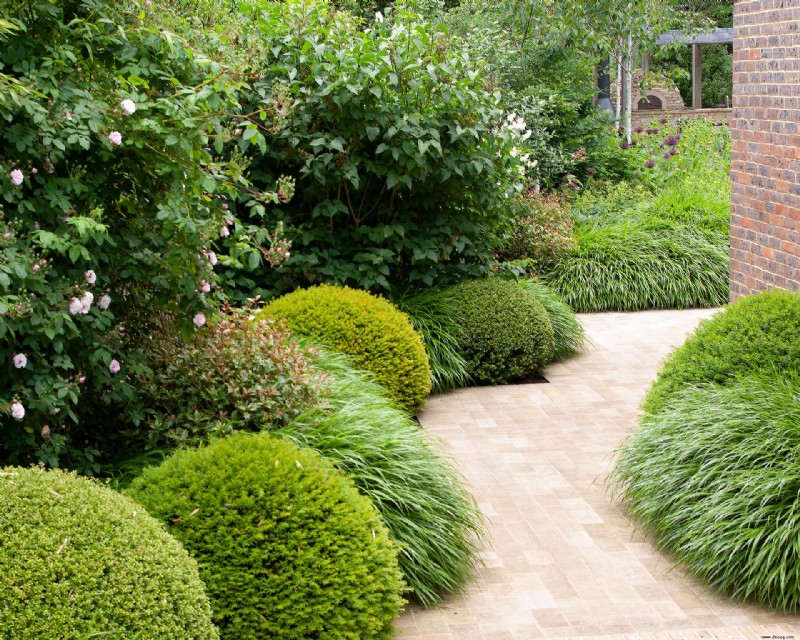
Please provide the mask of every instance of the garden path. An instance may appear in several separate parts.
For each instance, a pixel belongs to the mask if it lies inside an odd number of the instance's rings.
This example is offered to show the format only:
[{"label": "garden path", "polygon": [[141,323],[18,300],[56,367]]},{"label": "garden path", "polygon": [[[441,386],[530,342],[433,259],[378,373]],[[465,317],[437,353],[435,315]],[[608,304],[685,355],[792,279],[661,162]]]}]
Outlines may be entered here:
[{"label": "garden path", "polygon": [[664,356],[713,310],[594,314],[579,316],[593,344],[586,354],[546,369],[548,383],[462,389],[430,400],[419,418],[425,429],[442,439],[458,463],[488,521],[493,546],[482,554],[485,564],[467,590],[434,609],[408,608],[397,622],[399,640],[493,640],[547,638],[642,639],[662,640],[704,638],[800,638],[800,618],[733,603],[710,592],[676,568],[636,531],[611,500],[603,484],[615,446],[635,424],[639,403]]}]

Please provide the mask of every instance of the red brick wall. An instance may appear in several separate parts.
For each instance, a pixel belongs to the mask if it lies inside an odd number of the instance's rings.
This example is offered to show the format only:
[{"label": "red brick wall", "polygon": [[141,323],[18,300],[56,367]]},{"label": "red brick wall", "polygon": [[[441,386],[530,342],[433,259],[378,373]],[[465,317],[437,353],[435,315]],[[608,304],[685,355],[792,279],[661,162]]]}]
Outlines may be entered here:
[{"label": "red brick wall", "polygon": [[734,82],[732,130],[730,288],[731,299],[770,288],[800,289],[800,0],[734,0]]}]

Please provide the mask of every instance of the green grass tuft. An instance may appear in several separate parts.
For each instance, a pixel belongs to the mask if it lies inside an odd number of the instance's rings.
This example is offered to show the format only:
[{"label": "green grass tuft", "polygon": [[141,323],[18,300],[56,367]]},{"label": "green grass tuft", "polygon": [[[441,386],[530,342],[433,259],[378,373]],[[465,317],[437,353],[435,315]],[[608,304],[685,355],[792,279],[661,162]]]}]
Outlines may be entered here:
[{"label": "green grass tuft", "polygon": [[778,610],[796,612],[800,601],[800,380],[796,375],[786,379],[773,370],[726,387],[711,385],[684,388],[683,393],[672,398],[658,415],[645,415],[641,427],[629,436],[618,451],[616,465],[608,480],[643,530],[649,534],[681,564],[713,586],[737,599],[752,599]]},{"label": "green grass tuft", "polygon": [[385,392],[367,373],[353,368],[350,359],[339,353],[321,352],[315,366],[330,373],[332,392],[327,407],[308,412],[276,433],[318,451],[351,477],[360,491],[371,499],[381,514],[392,539],[400,544],[399,565],[413,596],[426,607],[437,604],[444,595],[453,593],[467,584],[478,561],[477,552],[485,534],[481,514],[462,480],[448,460],[439,453],[432,438],[389,400]]}]

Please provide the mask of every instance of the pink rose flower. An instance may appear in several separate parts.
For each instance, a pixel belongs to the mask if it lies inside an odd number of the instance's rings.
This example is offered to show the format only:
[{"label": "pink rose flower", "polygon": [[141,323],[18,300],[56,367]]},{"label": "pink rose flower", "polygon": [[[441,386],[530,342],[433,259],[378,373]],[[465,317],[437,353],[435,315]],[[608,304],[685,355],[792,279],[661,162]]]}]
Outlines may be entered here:
[{"label": "pink rose flower", "polygon": [[101,297],[98,302],[98,307],[99,305],[100,309],[105,310],[110,306],[111,302],[111,297],[107,294],[102,296]]},{"label": "pink rose flower", "polygon": [[17,169],[11,171],[9,175],[12,183],[16,186],[21,185],[24,179],[24,176],[21,170]]},{"label": "pink rose flower", "polygon": [[76,297],[72,297],[70,300],[69,311],[70,314],[75,315],[79,313],[82,313],[83,307],[81,300]]},{"label": "pink rose flower", "polygon": [[202,280],[200,284],[199,289],[202,294],[206,294],[210,292],[211,288],[211,284],[204,280]]},{"label": "pink rose flower", "polygon": [[95,284],[96,280],[96,275],[94,271],[93,270],[89,270],[85,272],[85,278],[88,284],[92,285]]},{"label": "pink rose flower", "polygon": [[223,226],[219,231],[219,235],[221,238],[225,238],[229,236],[230,232],[227,226]]},{"label": "pink rose flower", "polygon": [[115,374],[119,372],[121,367],[120,368],[120,364],[116,359],[112,359],[112,360],[109,365],[109,370],[111,374]]},{"label": "pink rose flower", "polygon": [[198,313],[194,316],[193,321],[194,325],[199,328],[206,324],[206,318],[203,313]]},{"label": "pink rose flower", "polygon": [[120,132],[116,131],[112,131],[108,137],[109,140],[112,145],[117,146],[122,143],[122,137]]},{"label": "pink rose flower", "polygon": [[121,103],[122,112],[126,115],[132,115],[136,110],[136,106],[132,99],[124,99]]},{"label": "pink rose flower", "polygon": [[21,420],[25,415],[25,410],[23,405],[18,402],[14,402],[11,407],[11,414],[14,419]]},{"label": "pink rose flower", "polygon": [[23,353],[19,353],[13,356],[13,360],[14,366],[19,369],[26,367],[27,363],[27,358]]}]

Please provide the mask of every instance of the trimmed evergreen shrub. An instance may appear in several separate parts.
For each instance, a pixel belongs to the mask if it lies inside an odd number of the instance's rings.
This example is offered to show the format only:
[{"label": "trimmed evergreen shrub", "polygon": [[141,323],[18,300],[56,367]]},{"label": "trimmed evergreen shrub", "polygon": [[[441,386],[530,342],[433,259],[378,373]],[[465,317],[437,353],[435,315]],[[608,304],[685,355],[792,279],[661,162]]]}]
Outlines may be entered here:
[{"label": "trimmed evergreen shrub", "polygon": [[479,543],[486,537],[482,517],[463,480],[430,436],[391,402],[383,388],[374,382],[370,375],[353,367],[348,356],[339,353],[323,351],[315,358],[315,366],[329,375],[331,394],[327,405],[307,413],[276,433],[318,451],[350,476],[361,493],[368,496],[381,514],[391,537],[399,546],[399,565],[414,597],[425,606],[436,605],[444,595],[451,594],[464,587],[472,577],[474,566],[478,564]]},{"label": "trimmed evergreen shrub", "polygon": [[743,298],[730,305],[726,310],[702,322],[684,344],[669,356],[644,401],[643,407],[646,412],[658,413],[668,399],[676,395],[687,385],[703,383],[731,384],[738,377],[759,372],[796,372],[800,370],[800,294],[775,290]]},{"label": "trimmed evergreen shrub", "polygon": [[4,467],[0,473],[0,637],[4,640],[38,640],[45,638],[72,640],[100,637],[116,640],[216,640],[219,636],[211,621],[211,611],[193,559],[140,505],[93,480],[54,469]]},{"label": "trimmed evergreen shrub", "polygon": [[478,383],[500,384],[540,373],[553,356],[554,344],[553,328],[544,307],[515,282],[494,278],[464,282],[453,287],[452,291],[457,307],[455,318],[463,330],[462,353],[467,361],[469,375]]},{"label": "trimmed evergreen shrub", "polygon": [[257,317],[284,320],[291,331],[320,341],[332,349],[353,356],[356,366],[371,372],[401,407],[411,414],[424,403],[431,389],[430,368],[422,339],[414,330],[407,315],[386,300],[362,291],[344,287],[321,285],[291,293],[268,303]]},{"label": "trimmed evergreen shrub", "polygon": [[[800,381],[796,375],[784,377],[786,370],[774,372],[763,371],[729,386],[706,385],[685,387],[654,415],[645,415],[641,425],[622,445],[610,481],[642,529],[655,537],[657,544],[709,584],[740,600],[753,599],[774,609],[797,612],[800,601],[800,519],[797,512],[800,481]],[[722,336],[725,343],[732,346],[729,336]],[[780,340],[769,350],[775,354]]]},{"label": "trimmed evergreen shrub", "polygon": [[558,295],[534,277],[517,281],[524,290],[544,307],[548,314],[554,333],[554,347],[552,361],[559,361],[579,354],[585,350],[587,339],[584,329],[574,312]]},{"label": "trimmed evergreen shrub", "polygon": [[230,640],[329,638],[360,640],[364,638],[390,638],[393,620],[402,608],[402,579],[397,566],[396,549],[372,504],[353,487],[352,482],[316,453],[265,434],[236,434],[200,449],[181,449],[158,467],[149,467],[128,491],[145,505],[152,515],[170,525],[169,529],[199,561],[221,637]]}]

